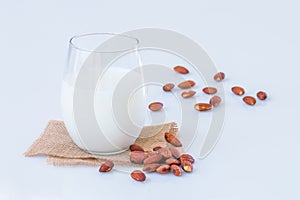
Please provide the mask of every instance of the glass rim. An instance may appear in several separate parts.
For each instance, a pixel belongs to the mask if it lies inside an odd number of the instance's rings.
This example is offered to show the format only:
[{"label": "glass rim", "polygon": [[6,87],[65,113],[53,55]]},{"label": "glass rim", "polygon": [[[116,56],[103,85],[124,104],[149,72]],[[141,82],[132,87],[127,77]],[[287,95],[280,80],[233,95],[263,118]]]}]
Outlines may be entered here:
[{"label": "glass rim", "polygon": [[[87,33],[75,35],[74,36],[70,38],[69,43],[70,46],[81,51],[82,51],[93,53],[115,53],[124,52],[136,49],[138,46],[140,42],[139,39],[136,38],[128,35],[116,33],[108,32],[96,32],[92,33]],[[111,36],[117,36],[129,39],[135,41],[135,45],[132,47],[127,48],[113,51],[102,51],[92,50],[85,48],[83,48],[75,44],[75,40],[77,40],[77,39],[89,36],[96,36],[94,35]]]}]

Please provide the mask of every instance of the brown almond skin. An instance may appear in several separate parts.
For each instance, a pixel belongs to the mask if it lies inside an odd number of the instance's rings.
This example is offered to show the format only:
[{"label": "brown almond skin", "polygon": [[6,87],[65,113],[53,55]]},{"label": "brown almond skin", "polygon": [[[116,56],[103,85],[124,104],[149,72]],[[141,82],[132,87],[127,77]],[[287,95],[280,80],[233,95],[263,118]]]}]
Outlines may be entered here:
[{"label": "brown almond skin", "polygon": [[174,158],[167,158],[169,159],[165,160],[165,163],[169,165],[180,165],[180,161]]},{"label": "brown almond skin", "polygon": [[114,163],[112,161],[108,160],[106,161],[100,166],[99,171],[100,172],[107,172],[111,171],[114,166]]},{"label": "brown almond skin", "polygon": [[260,91],[258,92],[257,93],[257,98],[261,100],[265,100],[267,97],[267,96],[266,92]]},{"label": "brown almond skin", "polygon": [[216,94],[217,93],[217,89],[213,87],[206,87],[202,89],[203,92],[207,94]]},{"label": "brown almond skin", "polygon": [[194,105],[194,108],[199,111],[208,111],[212,109],[212,105],[207,103],[198,103]]},{"label": "brown almond skin", "polygon": [[225,79],[225,73],[223,72],[219,72],[214,75],[214,80],[218,82],[219,82]]},{"label": "brown almond skin", "polygon": [[238,86],[235,86],[231,88],[232,92],[237,95],[240,96],[244,95],[245,91],[242,87]]},{"label": "brown almond skin", "polygon": [[144,149],[140,146],[135,144],[131,144],[133,145],[130,145],[129,149],[131,150],[129,151],[140,151],[144,152]]},{"label": "brown almond skin", "polygon": [[181,166],[184,171],[189,173],[193,171],[193,166],[191,162],[187,161],[183,161],[182,163],[181,161]]},{"label": "brown almond skin", "polygon": [[170,172],[170,166],[165,164],[163,165],[162,165],[156,169],[156,173],[157,172],[161,174],[166,174]]},{"label": "brown almond skin", "polygon": [[153,151],[157,151],[162,148],[161,146],[157,146],[153,148]]},{"label": "brown almond skin", "polygon": [[215,107],[218,107],[221,103],[222,100],[221,97],[220,97],[216,95],[214,96],[210,99],[209,105],[210,104]]},{"label": "brown almond skin", "polygon": [[153,102],[149,104],[148,108],[152,111],[158,111],[162,109],[163,107],[163,103],[159,102]]},{"label": "brown almond skin", "polygon": [[176,176],[181,176],[182,174],[181,168],[177,165],[171,165],[170,169],[172,173]]},{"label": "brown almond skin", "polygon": [[131,172],[130,176],[131,174],[131,176],[134,180],[142,182],[146,180],[146,176],[142,171],[138,170],[133,170],[135,171]]},{"label": "brown almond skin", "polygon": [[195,86],[196,83],[195,82],[191,80],[186,80],[188,81],[184,81],[178,84],[178,87],[182,89],[187,89],[192,87]]},{"label": "brown almond skin", "polygon": [[173,157],[177,159],[181,156],[181,154],[179,150],[178,150],[174,147],[170,147],[169,149],[171,152]]},{"label": "brown almond skin", "polygon": [[161,164],[157,163],[153,163],[145,165],[144,164],[143,171],[145,172],[152,173],[150,172],[155,172],[156,170]]},{"label": "brown almond skin", "polygon": [[130,152],[130,161],[137,164],[142,164],[147,157],[148,157],[148,154],[144,152],[140,151],[134,151]]},{"label": "brown almond skin", "polygon": [[151,155],[144,160],[143,162],[146,166],[146,164],[158,163],[162,161],[163,157],[161,154],[155,154]]},{"label": "brown almond skin", "polygon": [[193,158],[194,157],[189,154],[182,154],[179,159],[180,159],[181,162],[188,161],[192,163],[192,165],[195,161],[195,159]]},{"label": "brown almond skin", "polygon": [[180,141],[174,134],[167,132],[165,134],[165,140],[169,143],[176,147],[182,147],[182,143]]},{"label": "brown almond skin", "polygon": [[176,66],[173,68],[174,70],[175,71],[182,74],[188,74],[189,72],[189,70],[183,66]]},{"label": "brown almond skin", "polygon": [[252,106],[256,104],[256,99],[254,97],[250,96],[245,96],[243,99],[244,102],[249,105]]},{"label": "brown almond skin", "polygon": [[170,150],[165,148],[162,148],[157,151],[157,152],[163,156],[163,158],[167,159],[168,158],[172,157],[172,154]]},{"label": "brown almond skin", "polygon": [[172,83],[167,83],[169,84],[165,84],[163,87],[163,89],[165,92],[169,92],[176,86]]},{"label": "brown almond skin", "polygon": [[195,95],[197,93],[195,91],[191,90],[185,90],[187,91],[183,91],[181,94],[182,97],[185,98],[189,98]]}]

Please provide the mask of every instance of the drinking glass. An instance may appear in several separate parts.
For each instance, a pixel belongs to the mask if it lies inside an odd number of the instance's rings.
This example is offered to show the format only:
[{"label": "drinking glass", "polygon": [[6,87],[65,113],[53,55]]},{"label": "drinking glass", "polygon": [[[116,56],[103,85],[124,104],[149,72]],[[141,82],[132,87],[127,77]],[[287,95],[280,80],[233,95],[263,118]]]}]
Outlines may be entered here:
[{"label": "drinking glass", "polygon": [[69,134],[77,146],[86,151],[93,154],[114,154],[122,152],[128,149],[129,145],[133,143],[138,136],[143,126],[145,117],[145,93],[143,89],[143,76],[140,58],[138,52],[139,39],[126,35],[110,33],[92,33],[74,36],[70,39],[69,46],[68,62],[63,77],[61,101],[62,103],[62,111],[64,122]]}]

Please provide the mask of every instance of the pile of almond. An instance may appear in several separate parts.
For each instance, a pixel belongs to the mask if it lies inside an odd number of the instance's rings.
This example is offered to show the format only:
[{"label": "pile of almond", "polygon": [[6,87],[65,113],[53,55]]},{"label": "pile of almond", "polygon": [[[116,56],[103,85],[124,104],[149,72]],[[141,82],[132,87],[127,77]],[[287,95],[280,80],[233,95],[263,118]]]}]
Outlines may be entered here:
[{"label": "pile of almond", "polygon": [[[156,172],[160,174],[165,174],[172,173],[176,176],[181,176],[183,171],[189,173],[193,171],[193,164],[195,160],[191,155],[187,154],[182,154],[177,148],[182,146],[182,144],[178,138],[172,133],[166,132],[165,135],[165,139],[170,145],[166,148],[159,146],[154,147],[151,151],[145,151],[141,146],[134,144],[130,146],[130,161],[135,164],[142,164],[143,166],[142,170],[134,170],[130,175],[134,180],[139,181],[146,181],[146,176],[144,172],[149,173]],[[114,165],[112,161],[106,161],[99,167],[99,172],[107,172],[111,171]]]}]

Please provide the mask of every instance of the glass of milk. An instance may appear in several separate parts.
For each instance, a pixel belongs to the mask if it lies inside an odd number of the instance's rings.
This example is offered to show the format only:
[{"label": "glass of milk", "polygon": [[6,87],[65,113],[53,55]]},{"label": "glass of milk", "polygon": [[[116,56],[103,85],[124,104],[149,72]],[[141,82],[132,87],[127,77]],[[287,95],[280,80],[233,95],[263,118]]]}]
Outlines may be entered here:
[{"label": "glass of milk", "polygon": [[77,146],[86,151],[93,154],[114,154],[126,151],[139,135],[144,123],[146,109],[145,94],[143,83],[143,74],[138,50],[139,40],[131,36],[111,33],[93,33],[74,36],[70,40],[69,47],[68,62],[64,74],[61,99],[62,105],[62,111],[64,122],[69,134]]}]

